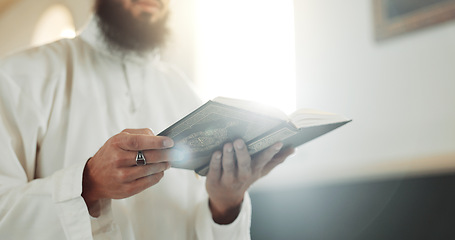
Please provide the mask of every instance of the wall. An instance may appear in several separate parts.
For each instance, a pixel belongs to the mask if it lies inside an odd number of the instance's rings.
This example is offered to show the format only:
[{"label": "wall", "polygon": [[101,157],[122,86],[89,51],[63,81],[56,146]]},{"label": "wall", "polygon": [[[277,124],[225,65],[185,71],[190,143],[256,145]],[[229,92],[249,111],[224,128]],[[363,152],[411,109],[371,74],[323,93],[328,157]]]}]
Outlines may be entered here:
[{"label": "wall", "polygon": [[169,41],[162,56],[164,60],[169,62],[175,65],[192,80],[195,78],[195,25],[195,0],[172,0],[170,7],[171,8],[169,22],[170,32]]},{"label": "wall", "polygon": [[297,88],[298,106],[313,107],[344,114],[354,120],[349,124],[299,148],[295,156],[276,169],[267,177],[258,182],[251,192],[253,206],[252,239],[455,239],[453,197],[455,153],[455,22],[449,22],[378,43],[374,39],[371,0],[295,0]]},{"label": "wall", "polygon": [[[90,17],[94,0],[17,0],[0,12],[0,56],[2,56],[16,50],[29,47],[36,24],[43,12],[52,5],[59,3],[65,5],[71,11],[76,29],[81,30]],[[172,0],[171,5],[170,26],[171,32],[168,45],[166,50],[163,54],[163,58],[173,63],[179,67],[192,79],[194,76],[194,44],[194,13],[195,0]]]},{"label": "wall", "polygon": [[77,1],[65,0],[21,0],[13,3],[3,12],[1,12],[0,17],[0,57],[12,51],[29,46],[36,25],[42,13],[49,7],[58,3],[65,5],[71,11],[76,29],[80,29],[86,22],[92,5],[92,0],[81,0]]},{"label": "wall", "polygon": [[423,174],[454,169],[455,159],[455,22],[449,22],[381,42],[374,41],[373,19],[371,1],[361,0],[338,1],[334,0],[295,0],[296,35],[297,97],[299,107],[312,107],[343,114],[353,119],[348,125],[301,147],[295,156],[263,182],[260,186],[299,184],[304,184],[309,182],[364,177],[370,177],[416,173]]}]

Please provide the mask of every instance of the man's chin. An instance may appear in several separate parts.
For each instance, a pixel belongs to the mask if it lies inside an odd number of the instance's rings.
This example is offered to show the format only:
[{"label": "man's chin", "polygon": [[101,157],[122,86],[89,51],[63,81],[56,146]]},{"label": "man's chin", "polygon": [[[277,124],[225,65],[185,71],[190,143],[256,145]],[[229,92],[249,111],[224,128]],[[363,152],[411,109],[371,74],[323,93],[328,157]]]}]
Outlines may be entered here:
[{"label": "man's chin", "polygon": [[144,23],[152,23],[157,21],[157,18],[155,17],[155,13],[145,12],[147,11],[144,11],[140,12],[137,18],[138,18],[138,21],[140,21]]},{"label": "man's chin", "polygon": [[[164,45],[168,31],[166,25],[168,14],[161,16],[158,15],[162,13],[153,14],[149,12],[143,11],[138,14],[134,14],[130,11],[126,10],[120,3],[109,0],[98,0],[97,3],[96,13],[100,21],[100,27],[104,34],[107,41],[113,46],[121,50],[144,51],[148,51]],[[157,17],[157,22],[152,20]]]}]

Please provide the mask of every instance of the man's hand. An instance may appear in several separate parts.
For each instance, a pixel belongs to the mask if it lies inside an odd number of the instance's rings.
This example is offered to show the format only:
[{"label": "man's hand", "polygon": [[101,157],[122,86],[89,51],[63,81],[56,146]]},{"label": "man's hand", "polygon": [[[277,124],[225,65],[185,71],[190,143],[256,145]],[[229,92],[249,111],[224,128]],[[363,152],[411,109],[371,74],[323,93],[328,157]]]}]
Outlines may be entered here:
[{"label": "man's hand", "polygon": [[260,178],[266,175],[274,168],[281,163],[290,155],[294,152],[294,148],[288,148],[281,151],[283,146],[282,143],[277,143],[266,149],[257,155],[252,159],[243,140],[239,139],[231,143],[224,144],[223,152],[217,151],[212,156],[209,170],[206,181],[206,186],[210,199],[209,203],[214,221],[220,224],[228,224],[234,221],[239,213],[244,194],[253,183]]},{"label": "man's hand", "polygon": [[[174,142],[170,138],[158,136],[154,136],[153,132],[149,129],[127,129],[109,139],[99,150],[86,164],[83,176],[83,188],[82,195],[87,205],[92,216],[100,214],[96,211],[98,200],[103,199],[120,199],[129,197],[138,193],[158,183],[163,176],[165,171],[170,167],[169,161],[171,156],[169,148],[173,146]],[[143,152],[148,165],[136,166],[136,155],[139,150]]]}]

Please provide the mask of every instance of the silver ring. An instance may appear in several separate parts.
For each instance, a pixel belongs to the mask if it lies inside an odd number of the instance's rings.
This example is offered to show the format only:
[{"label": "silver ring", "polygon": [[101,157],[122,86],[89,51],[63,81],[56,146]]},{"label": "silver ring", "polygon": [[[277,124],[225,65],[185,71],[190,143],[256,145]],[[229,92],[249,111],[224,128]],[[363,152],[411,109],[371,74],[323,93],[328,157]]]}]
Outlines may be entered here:
[{"label": "silver ring", "polygon": [[142,152],[143,151],[138,151],[136,158],[136,165],[138,166],[142,166],[147,164],[145,157]]}]

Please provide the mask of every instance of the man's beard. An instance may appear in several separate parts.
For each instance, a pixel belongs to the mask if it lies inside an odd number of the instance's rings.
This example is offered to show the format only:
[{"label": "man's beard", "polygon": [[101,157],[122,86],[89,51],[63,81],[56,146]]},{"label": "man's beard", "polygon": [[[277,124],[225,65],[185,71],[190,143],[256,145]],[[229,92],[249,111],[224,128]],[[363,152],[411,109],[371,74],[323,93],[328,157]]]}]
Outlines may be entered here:
[{"label": "man's beard", "polygon": [[144,15],[136,18],[128,11],[124,9],[121,2],[110,0],[96,0],[95,11],[99,19],[99,25],[110,47],[116,48],[122,51],[132,51],[140,53],[164,46],[168,33],[167,25],[168,13],[163,17],[154,23],[150,22],[151,15],[147,13],[142,14]]}]

